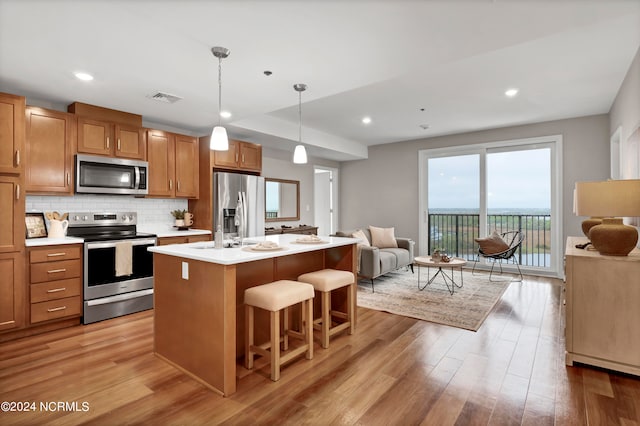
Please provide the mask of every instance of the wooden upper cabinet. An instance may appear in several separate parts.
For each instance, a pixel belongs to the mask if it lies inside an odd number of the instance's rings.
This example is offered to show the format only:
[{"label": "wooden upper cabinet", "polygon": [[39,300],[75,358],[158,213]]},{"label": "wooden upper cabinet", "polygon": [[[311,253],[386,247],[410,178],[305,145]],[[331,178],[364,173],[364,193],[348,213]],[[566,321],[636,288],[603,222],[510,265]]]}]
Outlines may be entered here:
[{"label": "wooden upper cabinet", "polygon": [[149,191],[148,196],[157,197],[168,197],[197,198],[199,194],[199,145],[198,138],[156,130],[147,130],[147,159],[149,163]]},{"label": "wooden upper cabinet", "polygon": [[40,193],[73,194],[73,156],[76,140],[76,118],[72,114],[33,107],[27,107],[26,116],[26,126],[27,132],[25,152],[25,190],[30,193]]},{"label": "wooden upper cabinet", "polygon": [[176,190],[175,194],[177,197],[198,198],[199,192],[199,145],[198,138],[184,135],[175,135],[175,168]]},{"label": "wooden upper cabinet", "polygon": [[97,155],[114,156],[124,158],[144,160],[146,155],[144,135],[144,129],[139,127],[118,124],[92,119],[85,117],[78,117],[78,142],[77,151],[81,153]]},{"label": "wooden upper cabinet", "polygon": [[91,119],[84,117],[77,117],[77,151],[80,153],[111,156],[113,151],[113,127],[111,123]]},{"label": "wooden upper cabinet", "polygon": [[255,171],[260,172],[262,168],[262,149],[261,145],[242,141],[233,140],[229,140],[229,151],[213,151],[211,155],[212,159],[213,167],[228,169],[238,170]]},{"label": "wooden upper cabinet", "polygon": [[156,130],[147,130],[147,160],[149,164],[148,179],[148,196],[165,197],[175,197],[174,185],[175,163],[175,136],[167,132]]},{"label": "wooden upper cabinet", "polygon": [[24,220],[25,214],[25,207],[24,190],[21,184],[20,176],[0,175],[0,205],[5,213],[0,221],[0,252],[16,252],[20,251],[24,248],[25,234],[25,224]]},{"label": "wooden upper cabinet", "polygon": [[261,171],[262,167],[262,149],[261,145],[250,143],[244,142],[240,142],[240,150],[239,159],[240,167],[245,170]]},{"label": "wooden upper cabinet", "polygon": [[5,173],[18,174],[22,173],[24,161],[21,157],[24,153],[25,127],[25,97],[0,93],[0,173]]},{"label": "wooden upper cabinet", "polygon": [[146,145],[144,142],[144,129],[139,127],[125,126],[117,124],[115,126],[115,156],[118,157],[143,160],[146,158]]}]

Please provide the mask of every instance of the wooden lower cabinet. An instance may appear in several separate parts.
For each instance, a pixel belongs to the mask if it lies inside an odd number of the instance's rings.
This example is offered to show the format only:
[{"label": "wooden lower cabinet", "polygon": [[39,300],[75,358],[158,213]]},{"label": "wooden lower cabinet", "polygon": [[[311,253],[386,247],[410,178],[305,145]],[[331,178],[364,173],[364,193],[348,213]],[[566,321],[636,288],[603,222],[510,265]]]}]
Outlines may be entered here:
[{"label": "wooden lower cabinet", "polygon": [[13,253],[0,253],[0,331],[12,330],[20,328],[24,325],[25,310],[24,299],[24,252],[15,252]]},{"label": "wooden lower cabinet", "polygon": [[82,316],[82,245],[78,244],[49,246],[29,249],[30,316],[30,323],[35,324],[62,318],[78,317]]},{"label": "wooden lower cabinet", "polygon": [[191,243],[205,241],[211,241],[211,234],[207,234],[205,235],[197,235],[183,236],[165,237],[161,237],[157,239],[157,245],[163,245],[178,244]]},{"label": "wooden lower cabinet", "polygon": [[566,290],[566,365],[578,362],[632,374],[640,375],[640,310],[638,306],[640,302],[640,251],[636,248],[627,256],[602,256],[596,251],[575,248],[576,244],[587,242],[585,238],[568,237],[565,255]]}]

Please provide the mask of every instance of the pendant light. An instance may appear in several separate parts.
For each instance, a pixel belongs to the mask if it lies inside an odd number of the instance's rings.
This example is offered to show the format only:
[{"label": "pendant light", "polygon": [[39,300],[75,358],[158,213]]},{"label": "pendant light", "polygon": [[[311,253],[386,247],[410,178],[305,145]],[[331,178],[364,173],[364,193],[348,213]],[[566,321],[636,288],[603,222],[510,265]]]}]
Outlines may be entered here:
[{"label": "pendant light", "polygon": [[226,129],[221,126],[221,115],[222,110],[221,101],[221,91],[222,87],[221,76],[221,65],[222,59],[228,57],[230,50],[223,47],[216,46],[211,49],[212,53],[218,60],[218,84],[219,88],[218,97],[218,125],[214,127],[210,140],[210,149],[218,151],[228,151],[229,144]]},{"label": "pendant light", "polygon": [[295,148],[293,158],[293,162],[296,164],[307,164],[307,155],[305,147],[302,144],[302,117],[301,100],[301,96],[302,92],[306,90],[307,86],[308,85],[299,83],[300,84],[294,84],[294,88],[299,94],[299,144]]}]

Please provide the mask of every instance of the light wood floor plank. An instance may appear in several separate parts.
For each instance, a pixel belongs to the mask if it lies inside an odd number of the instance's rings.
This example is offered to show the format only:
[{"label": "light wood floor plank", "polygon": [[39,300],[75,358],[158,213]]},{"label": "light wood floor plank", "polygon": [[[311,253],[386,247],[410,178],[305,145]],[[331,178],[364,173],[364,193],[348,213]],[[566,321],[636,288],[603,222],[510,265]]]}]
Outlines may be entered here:
[{"label": "light wood floor plank", "polygon": [[237,393],[225,399],[153,355],[153,311],[149,311],[84,326],[78,326],[0,344],[0,401],[88,403],[88,412],[63,410],[0,413],[0,425],[67,424],[111,425],[116,424],[192,425],[208,424],[249,425],[275,424],[290,425],[510,425],[590,425],[605,424],[638,425],[640,421],[640,378],[585,366],[566,367],[564,363],[564,314],[562,282],[548,278],[525,277],[524,282],[511,284],[477,333],[358,307],[358,326],[354,336],[344,333],[333,337],[328,350],[323,350],[316,340],[313,360],[298,359],[283,367],[280,382],[271,382],[269,362],[257,357],[254,371],[245,370],[239,363]]}]

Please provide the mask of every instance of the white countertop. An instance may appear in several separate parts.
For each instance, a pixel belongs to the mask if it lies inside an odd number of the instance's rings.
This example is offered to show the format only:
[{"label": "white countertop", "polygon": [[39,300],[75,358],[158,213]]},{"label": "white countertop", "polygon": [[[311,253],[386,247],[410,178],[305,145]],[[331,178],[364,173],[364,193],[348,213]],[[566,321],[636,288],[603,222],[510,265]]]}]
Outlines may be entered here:
[{"label": "white countertop", "polygon": [[61,238],[47,238],[25,239],[25,247],[33,247],[53,245],[72,244],[81,244],[85,241],[81,238],[73,237],[65,237]]},{"label": "white countertop", "polygon": [[320,236],[322,243],[296,243],[296,240],[303,239],[304,235],[292,234],[280,234],[263,237],[246,238],[245,243],[250,242],[271,241],[277,243],[282,249],[270,251],[250,251],[249,246],[232,248],[214,249],[214,241],[151,247],[147,250],[155,253],[226,265],[236,264],[258,260],[290,255],[298,253],[313,251],[359,243],[359,239],[353,238]]},{"label": "white countertop", "polygon": [[176,228],[169,225],[138,225],[137,230],[138,232],[154,234],[159,238],[180,236],[201,235],[211,234],[211,230],[199,229],[195,229],[179,230]]}]

